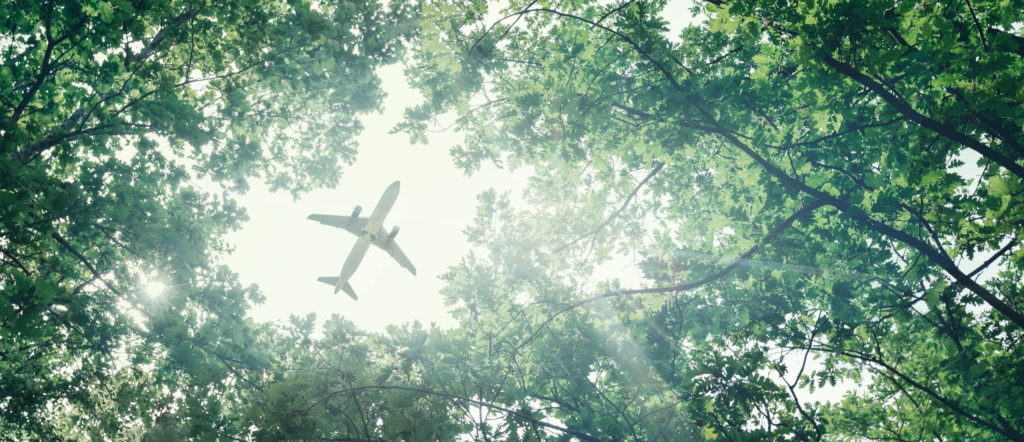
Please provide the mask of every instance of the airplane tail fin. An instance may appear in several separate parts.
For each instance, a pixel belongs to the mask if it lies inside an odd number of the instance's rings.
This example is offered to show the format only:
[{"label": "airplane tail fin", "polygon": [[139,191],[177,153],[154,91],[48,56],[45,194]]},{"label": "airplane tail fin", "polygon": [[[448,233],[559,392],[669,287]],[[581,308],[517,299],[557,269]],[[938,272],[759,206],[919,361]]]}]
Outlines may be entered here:
[{"label": "airplane tail fin", "polygon": [[[338,290],[337,283],[339,279],[338,277],[330,277],[324,276],[317,279],[319,281],[330,285],[335,286],[335,294]],[[358,299],[356,294],[350,284],[346,282],[340,289],[348,295],[354,300]]]}]

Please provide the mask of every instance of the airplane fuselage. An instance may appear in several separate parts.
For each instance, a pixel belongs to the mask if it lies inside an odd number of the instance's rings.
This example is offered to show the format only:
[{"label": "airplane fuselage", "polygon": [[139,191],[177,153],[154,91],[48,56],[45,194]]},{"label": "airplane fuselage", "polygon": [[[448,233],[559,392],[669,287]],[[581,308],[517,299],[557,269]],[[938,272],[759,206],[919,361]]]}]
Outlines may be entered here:
[{"label": "airplane fuselage", "polygon": [[360,236],[345,262],[335,287],[335,293],[341,290],[354,273],[367,251],[372,242],[377,239],[374,233],[380,231],[384,219],[394,204],[400,189],[400,185],[398,181],[394,181],[385,191],[364,227]]},{"label": "airplane fuselage", "polygon": [[363,228],[363,233],[373,235],[380,230],[384,220],[394,204],[398,196],[400,188],[400,183],[396,180],[384,192],[366,224]]}]

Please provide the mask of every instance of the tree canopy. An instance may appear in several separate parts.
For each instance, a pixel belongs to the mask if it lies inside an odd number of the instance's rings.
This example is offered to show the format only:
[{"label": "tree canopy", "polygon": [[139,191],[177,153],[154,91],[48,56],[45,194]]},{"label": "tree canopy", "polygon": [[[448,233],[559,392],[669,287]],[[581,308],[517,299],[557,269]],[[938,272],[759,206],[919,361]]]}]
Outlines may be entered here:
[{"label": "tree canopy", "polygon": [[[436,0],[414,5],[335,2],[234,2],[227,4],[102,2],[10,5],[2,35],[2,274],[0,426],[8,434],[110,437],[371,440],[446,440],[937,439],[1024,440],[1024,143],[1024,3],[1017,1],[697,1],[691,11],[698,19],[671,33],[664,1],[511,1],[499,9],[480,1]],[[453,161],[470,173],[486,162],[535,171],[519,206],[501,191],[484,192],[466,234],[476,248],[445,274],[443,294],[460,325],[451,331],[411,324],[373,335],[335,317],[316,339],[312,315],[280,328],[244,320],[246,305],[261,298],[216,262],[225,249],[219,237],[245,219],[230,198],[255,177],[296,193],[337,179],[324,169],[351,160],[358,115],[380,104],[373,67],[400,60],[425,99],[396,128],[417,142],[440,115],[453,115],[466,141],[452,152]],[[157,271],[169,280],[174,295],[159,303],[145,297],[138,284]],[[606,266],[626,258],[641,282],[607,278]],[[821,390],[842,391],[842,396],[820,401]]]},{"label": "tree canopy", "polygon": [[[339,2],[71,1],[5,1],[0,12],[0,274],[0,432],[17,440],[19,433],[43,435],[66,429],[74,439],[147,427],[168,410],[188,408],[198,416],[215,416],[233,364],[264,365],[245,315],[247,305],[262,298],[257,289],[242,287],[217,258],[226,250],[221,235],[239,226],[246,214],[231,200],[252,178],[295,192],[336,182],[338,166],[353,160],[360,114],[378,108],[382,95],[374,68],[397,60],[412,26],[409,5]],[[158,278],[171,288],[157,301],[142,290],[148,278]],[[197,437],[224,429],[223,422],[198,420],[190,428]]]}]

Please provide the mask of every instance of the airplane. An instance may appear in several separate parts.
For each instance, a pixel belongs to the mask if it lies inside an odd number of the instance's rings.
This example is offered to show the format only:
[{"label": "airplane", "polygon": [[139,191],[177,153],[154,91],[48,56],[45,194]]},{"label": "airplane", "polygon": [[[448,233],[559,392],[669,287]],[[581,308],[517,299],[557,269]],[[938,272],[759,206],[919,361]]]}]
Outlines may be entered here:
[{"label": "airplane", "polygon": [[343,291],[357,301],[357,296],[348,281],[362,260],[371,244],[375,245],[385,251],[401,265],[415,275],[417,270],[398,246],[394,239],[400,229],[396,225],[390,232],[382,226],[383,220],[390,210],[398,195],[400,187],[399,181],[394,181],[384,192],[374,210],[369,217],[359,217],[362,207],[357,205],[350,216],[315,214],[309,215],[308,218],[326,225],[344,229],[354,234],[359,238],[348,256],[338,277],[319,277],[318,281],[326,283],[335,287],[334,292]]}]

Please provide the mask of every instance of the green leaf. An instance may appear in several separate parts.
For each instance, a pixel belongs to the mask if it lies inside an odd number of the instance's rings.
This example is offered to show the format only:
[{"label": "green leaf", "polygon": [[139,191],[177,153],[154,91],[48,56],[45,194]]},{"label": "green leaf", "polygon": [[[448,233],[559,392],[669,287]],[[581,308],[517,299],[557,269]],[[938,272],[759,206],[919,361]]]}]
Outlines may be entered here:
[{"label": "green leaf", "polygon": [[939,279],[936,284],[935,284],[927,290],[924,297],[930,311],[938,311],[940,295],[944,291],[948,284],[945,279]]},{"label": "green leaf", "polygon": [[114,15],[114,11],[113,7],[111,3],[104,1],[99,2],[98,12],[100,17],[103,21],[108,23],[113,21]]},{"label": "green leaf", "polygon": [[989,178],[988,182],[989,186],[989,192],[994,196],[1000,196],[1008,194],[1010,192],[1008,184],[1006,179],[1000,176],[996,175]]}]

